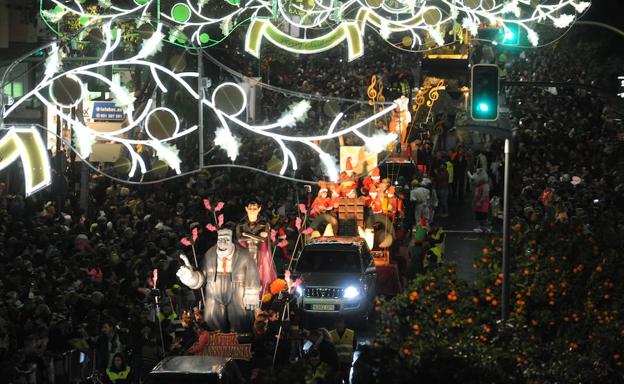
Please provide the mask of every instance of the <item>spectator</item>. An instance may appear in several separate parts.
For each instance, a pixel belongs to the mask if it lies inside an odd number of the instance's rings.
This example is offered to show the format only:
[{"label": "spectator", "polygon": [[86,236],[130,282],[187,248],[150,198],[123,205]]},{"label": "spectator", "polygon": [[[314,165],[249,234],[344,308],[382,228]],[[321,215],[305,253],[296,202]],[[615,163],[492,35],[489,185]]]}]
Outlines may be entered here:
[{"label": "spectator", "polygon": [[474,175],[470,174],[469,175],[471,182],[474,186],[474,190],[472,202],[472,207],[478,226],[473,230],[476,232],[485,232],[490,230],[486,227],[486,223],[488,215],[490,198],[490,190],[488,182],[488,177],[486,171],[479,167]]},{"label": "spectator", "polygon": [[124,347],[118,333],[112,320],[105,320],[102,325],[101,330],[101,334],[98,338],[96,344],[96,350],[97,368],[99,372],[106,372],[107,369],[110,368],[114,357],[117,353],[123,353]]},{"label": "spectator", "polygon": [[331,341],[331,337],[327,331],[328,330],[322,329],[315,329],[310,332],[308,338],[312,343],[312,348],[318,350],[320,356],[320,360],[325,363],[335,372],[337,372],[339,368],[339,362],[337,353],[336,349],[334,345]]},{"label": "spectator", "polygon": [[448,217],[448,206],[449,184],[449,172],[448,174],[446,163],[442,161],[439,163],[438,167],[434,172],[434,184],[439,204],[438,205],[438,211],[440,217]]},{"label": "spectator", "polygon": [[106,369],[106,378],[107,383],[112,384],[126,384],[130,383],[130,374],[131,370],[130,366],[128,366],[122,353],[116,353],[113,358],[113,361],[111,367]]},{"label": "spectator", "polygon": [[329,384],[333,382],[332,378],[333,374],[333,371],[330,365],[326,362],[322,360],[320,351],[313,347],[308,354],[307,359],[307,363],[305,367],[305,383],[318,384]]}]

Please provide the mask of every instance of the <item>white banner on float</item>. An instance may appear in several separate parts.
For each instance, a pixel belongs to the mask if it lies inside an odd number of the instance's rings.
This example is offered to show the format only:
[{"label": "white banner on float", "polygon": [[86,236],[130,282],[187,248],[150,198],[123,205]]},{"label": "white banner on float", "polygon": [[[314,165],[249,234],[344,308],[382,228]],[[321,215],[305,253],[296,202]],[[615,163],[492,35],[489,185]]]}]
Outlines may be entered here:
[{"label": "white banner on float", "polygon": [[367,152],[364,146],[342,146],[340,149],[340,171],[343,172],[346,168],[347,158],[351,157],[351,164],[355,173],[358,174],[362,174],[371,170],[377,166],[377,153]]}]

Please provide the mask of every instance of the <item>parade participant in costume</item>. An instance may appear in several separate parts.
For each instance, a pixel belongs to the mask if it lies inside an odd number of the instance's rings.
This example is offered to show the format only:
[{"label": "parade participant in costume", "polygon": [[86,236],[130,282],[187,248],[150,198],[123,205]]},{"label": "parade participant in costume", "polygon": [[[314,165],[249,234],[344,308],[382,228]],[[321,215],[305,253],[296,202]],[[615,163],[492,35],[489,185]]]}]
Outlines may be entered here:
[{"label": "parade participant in costume", "polygon": [[291,258],[288,252],[287,234],[285,229],[282,227],[277,230],[277,241],[274,260],[276,265],[277,273],[280,275],[284,274],[290,262]]},{"label": "parade participant in costume", "polygon": [[236,226],[236,236],[240,245],[248,248],[250,255],[256,260],[263,289],[266,288],[277,276],[269,248],[269,240],[270,226],[259,214],[262,208],[261,204],[255,200],[251,200],[245,207],[246,215]]},{"label": "parade participant in costume", "polygon": [[328,197],[328,189],[326,183],[322,182],[319,182],[320,188],[317,196],[312,204],[311,209],[310,217],[314,218],[322,214],[326,213],[330,213],[333,208],[332,199]]},{"label": "parade participant in costume", "polygon": [[389,132],[399,135],[400,133],[401,140],[401,144],[406,143],[407,135],[408,128],[411,121],[411,115],[409,109],[409,98],[403,96],[398,99],[394,102],[400,107],[393,110],[391,114],[391,120],[389,126]]},{"label": "parade participant in costume", "polygon": [[375,186],[371,186],[371,188],[369,191],[369,196],[367,202],[367,206],[372,210],[370,211],[374,214],[379,214],[383,213],[383,205],[382,200]]},{"label": "parade participant in costume", "polygon": [[410,200],[414,208],[415,216],[415,223],[420,223],[421,219],[425,219],[428,220],[429,216],[429,209],[431,197],[431,193],[430,190],[420,183],[416,182],[414,187],[410,193]]},{"label": "parade participant in costume", "polygon": [[204,318],[210,329],[215,329],[223,331],[244,332],[252,326],[253,310],[258,306],[261,285],[257,266],[248,250],[234,243],[232,229],[220,229],[217,233],[218,237],[217,244],[208,250],[204,256],[203,271],[195,271],[184,254],[180,256],[184,263],[177,271],[177,275],[181,282],[192,289],[201,289],[205,284],[205,303]]},{"label": "parade participant in costume", "polygon": [[245,207],[246,215],[236,226],[236,237],[239,243],[246,246],[254,259],[257,259],[258,247],[264,240],[268,238],[270,231],[269,225],[259,214],[262,208],[261,204],[251,199]]},{"label": "parade participant in costume", "polygon": [[371,186],[373,186],[377,187],[377,186],[380,182],[380,171],[378,167],[372,169],[370,173],[363,181],[363,186],[369,190],[370,192]]},{"label": "parade participant in costume", "polygon": [[395,195],[395,186],[389,186],[387,193],[387,211],[386,211],[388,215],[393,222],[396,218],[403,216],[403,203],[402,199]]}]

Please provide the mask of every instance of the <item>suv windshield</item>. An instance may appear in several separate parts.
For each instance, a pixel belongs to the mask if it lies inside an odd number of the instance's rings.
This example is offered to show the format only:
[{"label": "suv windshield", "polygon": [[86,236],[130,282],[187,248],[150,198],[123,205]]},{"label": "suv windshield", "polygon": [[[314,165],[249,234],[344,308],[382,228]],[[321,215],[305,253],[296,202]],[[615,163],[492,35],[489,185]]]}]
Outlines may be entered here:
[{"label": "suv windshield", "polygon": [[361,268],[359,254],[356,248],[340,249],[305,249],[302,253],[296,268],[298,272],[325,272],[348,273],[361,273]]}]

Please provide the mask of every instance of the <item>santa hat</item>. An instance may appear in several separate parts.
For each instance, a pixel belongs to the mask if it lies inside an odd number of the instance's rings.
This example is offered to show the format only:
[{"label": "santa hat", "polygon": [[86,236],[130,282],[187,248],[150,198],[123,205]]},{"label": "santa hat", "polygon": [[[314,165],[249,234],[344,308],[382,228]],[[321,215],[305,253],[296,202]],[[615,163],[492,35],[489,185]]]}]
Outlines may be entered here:
[{"label": "santa hat", "polygon": [[394,186],[390,186],[387,191],[387,192],[389,196],[393,196],[395,193],[395,188]]},{"label": "santa hat", "polygon": [[379,180],[380,178],[380,173],[379,168],[373,168],[371,172],[371,178],[375,180]]},{"label": "santa hat", "polygon": [[348,172],[353,172],[352,158],[350,156],[346,158],[345,171]]},{"label": "santa hat", "polygon": [[279,228],[278,230],[277,237],[278,239],[283,240],[287,238],[287,236],[286,232],[284,228]]},{"label": "santa hat", "polygon": [[319,194],[323,192],[327,192],[328,191],[326,183],[322,181],[319,181],[320,191],[319,189]]}]

